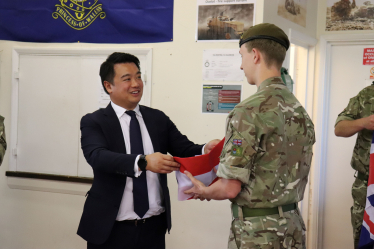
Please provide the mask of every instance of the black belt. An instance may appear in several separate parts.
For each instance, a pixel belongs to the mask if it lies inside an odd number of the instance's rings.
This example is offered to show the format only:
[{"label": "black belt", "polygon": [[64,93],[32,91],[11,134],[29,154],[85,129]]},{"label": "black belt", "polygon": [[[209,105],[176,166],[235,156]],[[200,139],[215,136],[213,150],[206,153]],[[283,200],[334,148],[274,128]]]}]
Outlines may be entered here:
[{"label": "black belt", "polygon": [[[243,213],[243,217],[251,217],[264,216],[268,215],[279,214],[279,210],[278,207],[270,208],[252,208],[244,207],[243,205],[242,209]],[[293,210],[295,210],[297,208],[297,204],[295,203],[291,203],[293,204],[281,205],[283,212],[287,212]],[[238,218],[238,206],[236,203],[232,203],[232,209],[234,218]]]},{"label": "black belt", "polygon": [[355,176],[356,178],[364,181],[368,181],[368,176],[365,174],[357,171],[356,173],[357,173]]}]

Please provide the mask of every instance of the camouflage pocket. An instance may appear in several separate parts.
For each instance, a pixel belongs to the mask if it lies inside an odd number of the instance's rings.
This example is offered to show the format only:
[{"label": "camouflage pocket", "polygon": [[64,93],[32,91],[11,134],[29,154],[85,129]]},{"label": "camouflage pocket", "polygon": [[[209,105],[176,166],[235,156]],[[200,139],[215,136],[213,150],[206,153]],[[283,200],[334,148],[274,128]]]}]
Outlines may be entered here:
[{"label": "camouflage pocket", "polygon": [[[240,242],[244,245],[248,244],[256,248],[255,245],[273,245],[279,243],[280,235],[284,235],[287,229],[287,222],[282,223],[278,222],[279,218],[279,215],[268,215],[270,216],[253,217],[249,218],[245,218],[244,225],[242,229],[243,230],[241,238],[243,240]],[[251,246],[247,248],[252,248]]]},{"label": "camouflage pocket", "polygon": [[[234,220],[229,242],[229,248],[232,249],[237,245],[242,249],[247,248],[258,248],[265,249],[282,248],[305,249],[305,225],[302,219],[296,211],[285,212],[284,215],[285,219],[280,218],[278,214],[266,216],[245,218],[244,222],[239,221],[238,219]],[[288,222],[279,222],[285,220]]]},{"label": "camouflage pocket", "polygon": [[352,192],[351,190],[353,200],[359,204],[361,206],[365,206],[366,204],[367,186],[367,181],[364,181],[360,179],[356,178],[352,186]]}]

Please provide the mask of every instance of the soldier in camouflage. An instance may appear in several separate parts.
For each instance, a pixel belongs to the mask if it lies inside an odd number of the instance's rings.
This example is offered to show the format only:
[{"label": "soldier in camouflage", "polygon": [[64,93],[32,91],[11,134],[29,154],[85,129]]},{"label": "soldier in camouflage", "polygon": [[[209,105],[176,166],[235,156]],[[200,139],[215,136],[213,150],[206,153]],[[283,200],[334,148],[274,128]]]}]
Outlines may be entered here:
[{"label": "soldier in camouflage", "polygon": [[352,168],[357,171],[355,180],[352,187],[353,206],[351,208],[351,221],[353,229],[354,245],[358,249],[358,245],[366,202],[366,196],[369,171],[370,148],[374,127],[374,85],[365,88],[358,93],[358,95],[350,99],[348,106],[338,115],[335,125],[335,135],[342,137],[349,137],[357,133],[358,133],[351,161]]},{"label": "soldier in camouflage", "polygon": [[0,116],[0,166],[1,166],[5,153],[7,147],[5,135],[4,118],[5,117]]},{"label": "soldier in camouflage", "polygon": [[251,248],[272,249],[305,249],[305,225],[297,207],[297,203],[302,200],[309,173],[312,155],[312,146],[315,141],[314,126],[306,111],[295,97],[288,89],[280,77],[280,69],[289,45],[289,40],[285,33],[275,25],[269,24],[259,24],[247,30],[240,41],[240,52],[242,56],[242,68],[250,84],[258,87],[257,92],[237,105],[229,115],[227,119],[225,142],[220,158],[220,162],[217,174],[220,178],[216,183],[207,187],[197,180],[187,171],[186,175],[193,181],[194,187],[185,193],[193,193],[195,198],[206,199],[231,199],[233,218],[228,245],[228,249],[247,249]]}]

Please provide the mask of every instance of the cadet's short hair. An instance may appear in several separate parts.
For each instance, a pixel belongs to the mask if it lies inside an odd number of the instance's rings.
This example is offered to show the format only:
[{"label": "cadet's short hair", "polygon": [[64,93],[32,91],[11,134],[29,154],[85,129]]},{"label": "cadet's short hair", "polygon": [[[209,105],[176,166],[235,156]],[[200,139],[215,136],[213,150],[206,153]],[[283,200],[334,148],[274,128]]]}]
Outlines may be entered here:
[{"label": "cadet's short hair", "polygon": [[253,48],[258,49],[264,57],[265,64],[266,64],[269,69],[271,66],[275,66],[276,68],[280,70],[281,68],[286,55],[286,48],[279,43],[269,39],[255,39],[245,43],[246,49],[247,47],[248,52],[251,52]]},{"label": "cadet's short hair", "polygon": [[104,81],[108,81],[109,83],[113,85],[113,81],[115,74],[114,69],[114,65],[120,63],[134,63],[140,71],[140,63],[139,59],[135,56],[131,54],[119,52],[115,52],[108,56],[108,57],[105,62],[102,63],[100,67],[100,75],[103,88],[106,93],[109,94],[106,89],[104,85]]}]

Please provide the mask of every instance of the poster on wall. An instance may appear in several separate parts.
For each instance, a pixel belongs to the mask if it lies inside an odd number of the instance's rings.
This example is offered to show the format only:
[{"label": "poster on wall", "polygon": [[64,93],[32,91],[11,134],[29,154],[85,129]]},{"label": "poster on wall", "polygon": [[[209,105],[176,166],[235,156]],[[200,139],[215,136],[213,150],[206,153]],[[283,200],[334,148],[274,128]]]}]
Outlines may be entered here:
[{"label": "poster on wall", "polygon": [[278,15],[284,18],[301,26],[306,27],[307,4],[307,0],[279,0],[278,5]]},{"label": "poster on wall", "polygon": [[326,28],[325,31],[334,31],[357,30],[374,30],[374,1],[362,0],[327,0]]},{"label": "poster on wall", "polygon": [[219,113],[226,114],[230,112],[237,104],[241,102],[241,98],[242,86],[240,85],[203,85],[202,102],[202,113]]},{"label": "poster on wall", "polygon": [[363,65],[374,65],[374,48],[366,48],[364,49],[363,60]]},{"label": "poster on wall", "polygon": [[254,25],[255,15],[255,4],[256,0],[197,0],[198,13],[197,20],[196,41],[234,41],[236,42],[245,31],[250,27]]},{"label": "poster on wall", "polygon": [[238,49],[207,49],[209,50],[204,50],[203,55],[203,80],[210,81],[243,81],[244,77],[244,72],[240,69],[241,63],[241,57]]}]

